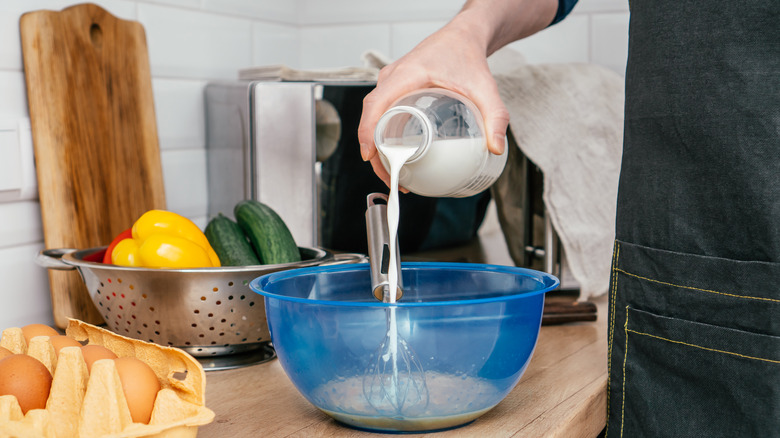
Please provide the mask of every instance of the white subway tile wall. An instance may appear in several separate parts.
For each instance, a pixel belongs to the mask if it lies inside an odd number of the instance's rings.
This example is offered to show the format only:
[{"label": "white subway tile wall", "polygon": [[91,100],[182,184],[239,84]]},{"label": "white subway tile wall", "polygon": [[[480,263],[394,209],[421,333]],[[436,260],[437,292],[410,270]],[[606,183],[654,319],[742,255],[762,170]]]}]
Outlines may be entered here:
[{"label": "white subway tile wall", "polygon": [[152,75],[156,77],[223,79],[234,78],[237,70],[251,65],[252,21],[248,19],[180,8],[147,4],[138,4],[138,18],[146,30]]},{"label": "white subway tile wall", "polygon": [[[461,6],[464,0],[142,0],[91,0],[120,18],[140,21],[146,29],[168,208],[191,218],[202,227],[207,222],[207,190],[203,88],[211,80],[235,79],[239,69],[257,65],[284,64],[297,68],[332,68],[361,64],[361,55],[368,50],[376,50],[393,60],[400,57],[430,33],[444,25]],[[0,280],[0,301],[10,303],[0,311],[0,328],[34,322],[52,323],[47,271],[34,263],[36,253],[44,247],[39,205],[35,195],[0,204]],[[626,59],[628,18],[627,0],[580,0],[571,17],[563,22],[512,46],[523,53],[529,62],[592,62],[623,73]],[[0,4],[0,120],[28,119],[18,21],[24,12],[42,9],[59,10],[79,2],[60,0],[3,0]]]},{"label": "white subway tile wall", "polygon": [[[209,12],[221,15],[234,15],[246,18],[253,18],[265,22],[296,23],[298,19],[297,14],[297,1],[273,0],[202,0],[202,9]],[[194,0],[195,3],[201,3],[197,0]]]},{"label": "white subway tile wall", "polygon": [[589,16],[576,14],[536,34],[522,40],[509,44],[512,48],[523,54],[527,62],[532,63],[588,62],[590,53],[590,39]]},{"label": "white subway tile wall", "polygon": [[157,123],[159,143],[163,153],[173,150],[200,149],[205,148],[205,123],[204,102],[202,91],[208,81],[195,79],[191,80],[186,79],[155,78],[152,85]]},{"label": "white subway tile wall", "polygon": [[251,65],[274,65],[279,64],[293,66],[299,66],[300,33],[298,27],[294,25],[259,22],[254,22],[252,29],[252,50]]},{"label": "white subway tile wall", "polygon": [[25,82],[24,75],[20,66],[20,70],[0,70],[0,118],[5,119],[24,118],[29,117],[26,97]]},{"label": "white subway tile wall", "polygon": [[385,54],[390,53],[390,25],[382,23],[372,24],[359,24],[350,23],[338,25],[314,25],[300,28],[300,63],[302,68],[307,69],[326,67],[338,68],[348,66],[361,65],[361,56],[365,51],[372,49]]},{"label": "white subway tile wall", "polygon": [[[628,51],[628,21],[626,18],[626,13],[620,12],[596,14],[590,17],[591,23],[591,62],[604,66],[624,75]],[[616,38],[615,35],[624,35],[624,38]]]},{"label": "white subway tile wall", "polygon": [[316,24],[329,24],[370,23],[375,24],[407,22],[412,22],[424,20],[448,20],[457,12],[465,1],[461,0],[348,0],[298,0],[298,22],[304,26]]}]

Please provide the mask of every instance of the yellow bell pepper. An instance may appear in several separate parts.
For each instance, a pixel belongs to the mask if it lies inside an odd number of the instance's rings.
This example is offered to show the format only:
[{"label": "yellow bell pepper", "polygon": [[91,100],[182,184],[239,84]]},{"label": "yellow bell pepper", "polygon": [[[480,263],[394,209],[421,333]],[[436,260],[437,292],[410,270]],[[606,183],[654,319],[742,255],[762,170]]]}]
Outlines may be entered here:
[{"label": "yellow bell pepper", "polygon": [[140,259],[139,250],[139,245],[137,241],[131,238],[126,238],[119,241],[115,246],[111,254],[111,263],[116,265],[136,267],[144,267]]},{"label": "yellow bell pepper", "polygon": [[135,223],[132,228],[132,238],[125,239],[118,242],[114,248],[111,257],[112,263],[118,265],[157,268],[168,268],[177,269],[186,268],[217,267],[221,266],[218,257],[200,228],[190,220],[173,212],[161,210],[150,210],[142,215]]}]

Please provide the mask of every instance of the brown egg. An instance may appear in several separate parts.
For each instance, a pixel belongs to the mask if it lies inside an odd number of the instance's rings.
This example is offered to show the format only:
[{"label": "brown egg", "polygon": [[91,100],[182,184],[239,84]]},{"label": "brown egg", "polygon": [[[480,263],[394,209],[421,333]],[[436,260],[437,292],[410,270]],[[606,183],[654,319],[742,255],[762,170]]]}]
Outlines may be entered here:
[{"label": "brown egg", "polygon": [[14,354],[0,360],[0,395],[15,395],[24,414],[31,409],[44,409],[51,389],[52,376],[48,369],[39,360],[24,354]]},{"label": "brown egg", "polygon": [[0,359],[1,359],[14,354],[13,352],[3,347],[0,347]]},{"label": "brown egg", "polygon": [[65,347],[69,347],[71,346],[76,347],[80,347],[82,346],[79,342],[74,339],[64,335],[59,335],[55,336],[51,336],[50,341],[54,348],[57,355],[59,355],[60,350]]},{"label": "brown egg", "polygon": [[23,327],[22,328],[23,335],[27,344],[29,344],[31,339],[38,336],[56,336],[60,334],[56,330],[49,326],[41,324],[30,324]]},{"label": "brown egg", "polygon": [[98,360],[103,359],[116,359],[117,355],[110,350],[102,346],[98,345],[88,345],[90,344],[81,347],[82,353],[87,366],[89,372],[91,372],[91,368],[93,363]]},{"label": "brown egg", "polygon": [[122,357],[115,360],[116,368],[119,375],[133,422],[148,424],[150,419],[157,393],[161,388],[160,382],[151,367],[142,361],[134,357]]}]

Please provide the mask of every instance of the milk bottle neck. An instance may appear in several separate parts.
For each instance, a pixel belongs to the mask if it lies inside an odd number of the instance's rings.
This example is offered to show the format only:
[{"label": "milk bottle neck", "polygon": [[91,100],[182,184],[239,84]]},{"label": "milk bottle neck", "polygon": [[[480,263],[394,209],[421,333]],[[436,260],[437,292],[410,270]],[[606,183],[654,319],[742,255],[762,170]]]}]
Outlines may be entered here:
[{"label": "milk bottle neck", "polygon": [[426,113],[416,107],[408,106],[396,106],[384,113],[377,124],[374,141],[377,146],[390,147],[415,147],[416,151],[405,163],[411,163],[424,156],[433,140],[434,136],[434,128]]}]

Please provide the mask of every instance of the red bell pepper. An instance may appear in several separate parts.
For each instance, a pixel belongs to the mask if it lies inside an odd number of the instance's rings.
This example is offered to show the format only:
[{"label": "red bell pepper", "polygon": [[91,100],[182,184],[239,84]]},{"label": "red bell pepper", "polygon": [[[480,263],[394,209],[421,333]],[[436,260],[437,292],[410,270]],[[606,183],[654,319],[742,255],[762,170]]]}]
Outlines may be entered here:
[{"label": "red bell pepper", "polygon": [[128,229],[119,234],[110,244],[107,249],[104,255],[102,262],[105,264],[112,264],[112,260],[111,256],[113,251],[115,247],[120,241],[125,239],[132,238],[132,228],[128,228]]}]

